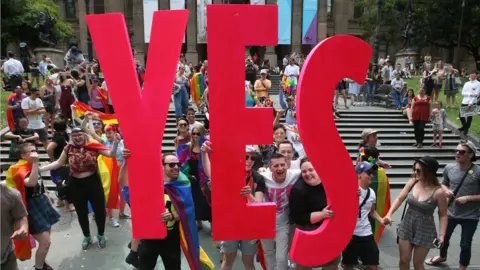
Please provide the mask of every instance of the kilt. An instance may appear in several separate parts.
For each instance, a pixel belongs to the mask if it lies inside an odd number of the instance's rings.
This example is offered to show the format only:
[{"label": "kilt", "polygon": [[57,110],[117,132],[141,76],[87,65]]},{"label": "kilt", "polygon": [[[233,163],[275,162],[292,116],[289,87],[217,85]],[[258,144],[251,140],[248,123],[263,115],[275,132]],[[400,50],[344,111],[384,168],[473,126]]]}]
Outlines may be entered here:
[{"label": "kilt", "polygon": [[43,194],[40,196],[26,199],[27,205],[28,217],[29,231],[31,235],[38,234],[50,230],[53,224],[57,223],[59,221],[60,215],[53,207],[45,194]]}]

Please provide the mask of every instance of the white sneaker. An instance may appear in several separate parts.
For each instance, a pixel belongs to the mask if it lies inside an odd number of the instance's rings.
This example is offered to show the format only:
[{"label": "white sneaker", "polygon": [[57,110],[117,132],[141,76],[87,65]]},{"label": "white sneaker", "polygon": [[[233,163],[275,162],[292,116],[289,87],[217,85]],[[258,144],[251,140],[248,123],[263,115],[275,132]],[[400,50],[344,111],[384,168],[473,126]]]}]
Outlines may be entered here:
[{"label": "white sneaker", "polygon": [[120,225],[116,219],[114,218],[109,218],[109,225],[116,228],[117,227],[121,226]]}]

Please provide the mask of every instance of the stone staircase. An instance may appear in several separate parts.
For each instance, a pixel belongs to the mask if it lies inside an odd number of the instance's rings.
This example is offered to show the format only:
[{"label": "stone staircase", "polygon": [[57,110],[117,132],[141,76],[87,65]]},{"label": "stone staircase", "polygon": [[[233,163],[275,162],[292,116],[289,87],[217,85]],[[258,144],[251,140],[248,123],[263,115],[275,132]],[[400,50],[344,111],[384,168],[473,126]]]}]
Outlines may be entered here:
[{"label": "stone staircase", "polygon": [[[432,128],[428,125],[426,131],[426,139],[424,143],[424,148],[418,149],[411,146],[414,142],[413,126],[408,125],[408,122],[399,111],[372,107],[350,107],[352,109],[340,110],[341,119],[336,120],[336,125],[346,147],[351,157],[353,165],[357,157],[357,146],[360,141],[360,136],[363,129],[368,128],[373,128],[378,130],[379,141],[381,145],[379,148],[382,159],[390,164],[392,168],[387,170],[387,174],[393,187],[402,187],[408,180],[412,173],[412,166],[415,158],[419,158],[425,155],[435,156],[440,164],[438,176],[441,177],[444,166],[448,163],[454,162],[454,150],[461,138],[450,131],[444,132],[444,145],[442,149],[429,147],[432,143]],[[174,147],[173,139],[176,137],[175,115],[173,110],[169,110],[162,147],[162,152],[174,152]],[[10,145],[10,141],[3,141],[0,145],[0,158],[2,167],[15,162],[8,158],[8,154]],[[44,148],[39,143],[38,145],[41,162],[48,162],[48,157]],[[197,115],[197,121],[204,121],[204,115]],[[48,172],[42,174],[47,181],[50,177]],[[46,181],[48,188],[54,187],[53,183]],[[1,174],[1,180],[5,180],[6,171]]]}]

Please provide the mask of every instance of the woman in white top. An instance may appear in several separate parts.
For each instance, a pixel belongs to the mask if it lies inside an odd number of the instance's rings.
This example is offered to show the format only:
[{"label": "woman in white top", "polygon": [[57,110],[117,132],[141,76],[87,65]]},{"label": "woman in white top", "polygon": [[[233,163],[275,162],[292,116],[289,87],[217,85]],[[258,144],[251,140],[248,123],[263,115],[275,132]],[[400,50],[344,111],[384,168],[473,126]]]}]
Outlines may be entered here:
[{"label": "woman in white top", "polygon": [[465,111],[465,107],[468,107],[467,112],[471,109],[473,109],[473,105],[477,105],[477,100],[479,96],[480,92],[480,82],[477,80],[478,76],[478,71],[473,71],[470,75],[470,81],[466,82],[462,90],[462,94],[463,98],[459,114],[460,120],[462,124],[462,127],[458,129],[458,130],[463,132],[466,136],[468,133],[468,131],[471,125],[473,115],[476,115],[476,111],[472,114],[462,117],[462,111]]}]

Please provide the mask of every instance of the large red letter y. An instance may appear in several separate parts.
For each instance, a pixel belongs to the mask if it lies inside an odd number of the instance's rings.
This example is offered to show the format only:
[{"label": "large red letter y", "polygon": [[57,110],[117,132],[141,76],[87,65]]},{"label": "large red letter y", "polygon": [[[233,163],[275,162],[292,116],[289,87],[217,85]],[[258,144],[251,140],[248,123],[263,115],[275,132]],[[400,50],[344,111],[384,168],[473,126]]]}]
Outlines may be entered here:
[{"label": "large red letter y", "polygon": [[163,191],[163,170],[161,164],[161,147],[175,74],[188,16],[188,10],[177,10],[173,11],[158,11],[153,14],[152,33],[150,41],[146,76],[142,93],[139,84],[131,47],[123,14],[87,15],[87,22],[110,94],[121,128],[127,146],[131,151],[131,156],[128,161],[129,171],[129,184],[133,217],[133,237],[137,239],[157,239],[166,237],[166,227],[159,217],[165,210]]}]

